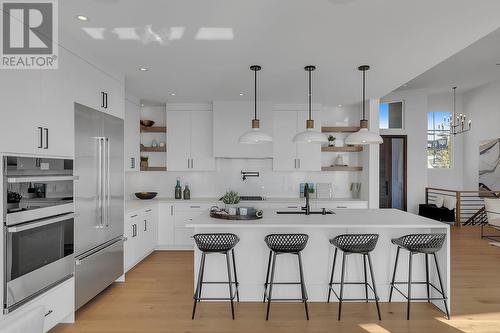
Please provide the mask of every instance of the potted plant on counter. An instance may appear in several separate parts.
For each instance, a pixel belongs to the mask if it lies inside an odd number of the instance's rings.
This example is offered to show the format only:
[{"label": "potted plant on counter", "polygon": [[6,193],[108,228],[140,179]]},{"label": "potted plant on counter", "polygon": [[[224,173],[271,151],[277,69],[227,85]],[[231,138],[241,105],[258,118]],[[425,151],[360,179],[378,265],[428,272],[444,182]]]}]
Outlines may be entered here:
[{"label": "potted plant on counter", "polygon": [[231,215],[236,215],[237,213],[237,206],[236,206],[240,201],[240,197],[238,193],[234,191],[229,191],[224,194],[222,200],[226,206],[226,209],[230,216]]}]

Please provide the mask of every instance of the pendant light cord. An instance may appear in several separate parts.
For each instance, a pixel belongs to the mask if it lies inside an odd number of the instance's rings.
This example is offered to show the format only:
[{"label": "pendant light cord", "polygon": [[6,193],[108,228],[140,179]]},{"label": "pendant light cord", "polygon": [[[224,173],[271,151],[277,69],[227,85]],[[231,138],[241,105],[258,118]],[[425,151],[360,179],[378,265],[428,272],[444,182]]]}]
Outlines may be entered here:
[{"label": "pendant light cord", "polygon": [[452,88],[453,90],[453,115],[452,124],[455,124],[456,118],[456,88],[458,87],[454,87]]},{"label": "pendant light cord", "polygon": [[308,79],[309,83],[308,99],[309,105],[309,120],[313,119],[312,118],[311,112],[312,114],[311,107],[312,99],[311,76],[311,70],[308,70],[309,80]]},{"label": "pendant light cord", "polygon": [[366,120],[365,103],[366,103],[365,86],[366,81],[365,77],[366,73],[366,70],[363,70],[362,81],[362,104],[363,120]]},{"label": "pendant light cord", "polygon": [[258,119],[257,118],[257,70],[255,70],[254,73],[254,120]]}]

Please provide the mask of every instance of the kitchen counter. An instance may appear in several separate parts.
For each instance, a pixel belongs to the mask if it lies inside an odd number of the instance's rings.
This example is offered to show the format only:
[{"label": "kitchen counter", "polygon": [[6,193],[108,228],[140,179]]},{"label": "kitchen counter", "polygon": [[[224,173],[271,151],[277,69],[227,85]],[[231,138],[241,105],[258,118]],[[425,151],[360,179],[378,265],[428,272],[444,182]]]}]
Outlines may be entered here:
[{"label": "kitchen counter", "polygon": [[[215,197],[205,197],[193,198],[189,200],[175,199],[171,197],[159,197],[149,200],[131,199],[125,200],[125,212],[128,213],[160,203],[197,204],[204,204],[223,205],[222,201]],[[262,205],[271,204],[304,204],[305,200],[304,198],[269,197],[264,200],[248,200],[242,201],[238,204],[242,206],[249,205],[254,205],[258,204]],[[311,205],[320,204],[346,203],[353,202],[362,204],[367,202],[365,200],[349,198],[335,198],[331,199],[311,199]]]},{"label": "kitchen counter", "polygon": [[[194,229],[192,234],[203,233],[234,233],[240,237],[240,241],[235,248],[237,269],[240,286],[240,301],[262,301],[263,289],[269,251],[264,241],[265,235],[273,233],[305,233],[309,235],[308,243],[302,254],[306,284],[310,301],[326,302],[334,250],[328,240],[340,234],[351,233],[375,233],[379,235],[377,247],[371,254],[374,265],[376,286],[381,302],[387,302],[397,246],[391,244],[391,239],[413,233],[445,233],[447,237],[443,248],[437,253],[446,293],[450,296],[450,228],[447,224],[398,210],[390,209],[332,209],[337,214],[329,215],[278,215],[275,210],[264,209],[264,216],[261,220],[245,221],[220,220],[203,215],[194,218],[185,225]],[[276,281],[297,281],[298,277],[296,257],[289,255],[280,255],[277,259]],[[209,264],[205,266],[205,281],[225,281],[225,263],[222,257],[214,255]],[[363,281],[363,256],[351,255],[347,257],[346,276],[349,281]],[[421,255],[413,255],[413,281],[425,281],[425,257]],[[277,298],[296,298],[300,293],[296,286],[278,286],[273,292]],[[225,297],[227,293],[227,285],[203,288],[203,297]],[[407,251],[402,251],[400,258],[399,268],[396,277],[397,281],[407,281]],[[348,285],[345,290],[345,296],[349,298],[364,298],[364,290],[362,286]],[[201,255],[200,251],[196,249],[194,253],[194,277],[196,282]],[[437,273],[434,265],[429,265],[430,281],[437,285]],[[412,292],[414,297],[426,297],[424,288],[415,287]],[[394,301],[405,301],[400,295],[396,293],[392,296]],[[338,258],[335,279],[339,280],[340,262]],[[435,305],[443,310],[443,301],[436,301]],[[438,297],[433,290],[431,296]]]}]

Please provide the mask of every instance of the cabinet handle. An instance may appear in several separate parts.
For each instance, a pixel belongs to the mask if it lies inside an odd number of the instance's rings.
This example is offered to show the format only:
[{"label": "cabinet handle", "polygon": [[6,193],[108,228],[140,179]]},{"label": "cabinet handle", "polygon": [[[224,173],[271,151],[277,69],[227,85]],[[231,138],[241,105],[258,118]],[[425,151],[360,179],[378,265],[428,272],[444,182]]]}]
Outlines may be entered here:
[{"label": "cabinet handle", "polygon": [[336,208],[347,208],[347,206],[336,206]]},{"label": "cabinet handle", "polygon": [[50,310],[43,316],[47,317],[53,313],[53,310]]},{"label": "cabinet handle", "polygon": [[191,168],[194,169],[194,159],[191,159]]},{"label": "cabinet handle", "polygon": [[107,110],[108,106],[108,93],[105,93],[105,107]]},{"label": "cabinet handle", "polygon": [[38,148],[43,148],[43,129],[42,127],[38,127],[39,133],[39,141]]},{"label": "cabinet handle", "polygon": [[44,149],[48,149],[48,135],[49,131],[48,128],[44,128],[45,134],[45,144]]},{"label": "cabinet handle", "polygon": [[187,167],[189,170],[190,166],[190,159],[187,159]]},{"label": "cabinet handle", "polygon": [[189,207],[194,209],[195,208],[199,208],[202,206],[191,206]]},{"label": "cabinet handle", "polygon": [[135,157],[131,157],[131,169],[135,169]]},{"label": "cabinet handle", "polygon": [[175,206],[171,205],[171,216],[175,215],[174,214],[174,207]]},{"label": "cabinet handle", "polygon": [[153,209],[149,209],[145,210],[145,212],[151,212],[152,210]]},{"label": "cabinet handle", "polygon": [[144,220],[144,230],[146,233],[147,229],[147,220]]},{"label": "cabinet handle", "polygon": [[299,207],[297,206],[287,206],[287,208],[291,209],[295,209]]},{"label": "cabinet handle", "polygon": [[136,226],[138,225],[134,224],[132,226],[133,231],[132,229],[132,237],[136,237],[137,235]]},{"label": "cabinet handle", "polygon": [[103,109],[105,105],[104,104],[104,94],[105,94],[102,90],[101,92],[101,106]]},{"label": "cabinet handle", "polygon": [[138,216],[137,214],[133,214],[135,215],[130,216],[130,218],[134,218]]},{"label": "cabinet handle", "polygon": [[297,159],[298,163],[298,169],[302,168],[301,167],[301,159]]}]

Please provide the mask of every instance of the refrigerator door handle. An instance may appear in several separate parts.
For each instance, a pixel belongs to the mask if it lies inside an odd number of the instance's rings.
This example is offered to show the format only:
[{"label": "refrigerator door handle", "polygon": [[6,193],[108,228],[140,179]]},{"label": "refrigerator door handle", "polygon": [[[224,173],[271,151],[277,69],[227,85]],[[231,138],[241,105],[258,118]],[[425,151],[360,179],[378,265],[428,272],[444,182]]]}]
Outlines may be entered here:
[{"label": "refrigerator door handle", "polygon": [[87,255],[86,256],[75,260],[75,264],[78,265],[80,265],[84,263],[84,261],[93,257],[96,255],[99,255],[102,251],[110,248],[126,241],[128,239],[125,237],[119,237],[121,238],[105,246],[98,249]]},{"label": "refrigerator door handle", "polygon": [[101,228],[102,222],[102,179],[102,146],[102,140],[99,136],[97,139],[98,151],[98,167],[97,186],[98,208],[97,212],[98,212],[97,226],[95,227],[100,228]]},{"label": "refrigerator door handle", "polygon": [[110,143],[109,138],[105,138],[106,144],[106,198],[106,215],[105,219],[106,223],[106,227],[110,227]]}]

